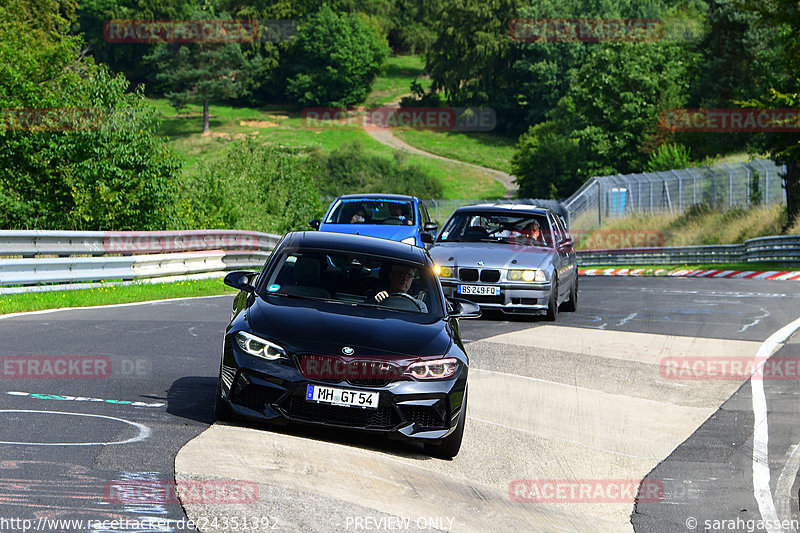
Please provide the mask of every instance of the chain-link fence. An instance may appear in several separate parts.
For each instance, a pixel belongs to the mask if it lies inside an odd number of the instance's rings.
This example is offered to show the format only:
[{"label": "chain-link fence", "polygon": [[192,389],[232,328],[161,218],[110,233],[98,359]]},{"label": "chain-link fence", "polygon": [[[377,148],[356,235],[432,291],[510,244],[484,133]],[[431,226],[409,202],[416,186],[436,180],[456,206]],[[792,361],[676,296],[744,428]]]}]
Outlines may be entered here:
[{"label": "chain-link fence", "polygon": [[767,159],[753,161],[649,173],[595,177],[586,182],[579,190],[564,202],[570,228],[589,228],[602,225],[605,220],[612,217],[623,217],[638,213],[680,213],[692,205],[702,203],[718,208],[778,203],[785,203],[786,199],[782,179],[784,168]]},{"label": "chain-link fence", "polygon": [[[478,203],[532,204],[549,208],[564,217],[570,228],[585,230],[600,226],[608,219],[614,217],[624,217],[639,213],[680,213],[695,204],[703,203],[718,208],[785,203],[786,197],[782,179],[784,168],[769,160],[752,161],[648,173],[594,177],[589,180],[575,193],[564,201],[541,199],[497,199],[493,200],[471,199],[436,199],[423,201],[432,219],[442,225],[457,208]],[[327,197],[329,203],[334,197]]]}]

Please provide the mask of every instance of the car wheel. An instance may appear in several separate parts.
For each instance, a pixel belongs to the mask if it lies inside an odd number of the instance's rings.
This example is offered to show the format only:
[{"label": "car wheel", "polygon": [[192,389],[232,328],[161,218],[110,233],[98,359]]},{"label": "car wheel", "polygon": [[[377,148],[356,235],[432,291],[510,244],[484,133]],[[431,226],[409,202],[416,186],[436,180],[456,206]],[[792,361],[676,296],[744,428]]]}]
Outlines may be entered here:
[{"label": "car wheel", "polygon": [[578,277],[576,276],[573,283],[570,291],[570,295],[568,300],[562,304],[562,310],[569,312],[574,312],[577,310],[578,294]]},{"label": "car wheel", "polygon": [[432,456],[449,459],[455,457],[459,452],[463,438],[463,434],[465,425],[467,402],[467,392],[466,389],[462,405],[462,409],[457,427],[453,433],[446,437],[438,444],[426,443],[424,445],[426,452]]},{"label": "car wheel", "polygon": [[558,313],[558,303],[557,299],[558,295],[558,281],[557,277],[554,277],[551,287],[551,292],[547,310],[545,317],[547,321],[555,321],[557,317]]},{"label": "car wheel", "polygon": [[221,392],[221,375],[218,380],[215,397],[214,411],[215,419],[219,421],[230,421],[234,419],[234,415],[227,403],[222,399]]}]

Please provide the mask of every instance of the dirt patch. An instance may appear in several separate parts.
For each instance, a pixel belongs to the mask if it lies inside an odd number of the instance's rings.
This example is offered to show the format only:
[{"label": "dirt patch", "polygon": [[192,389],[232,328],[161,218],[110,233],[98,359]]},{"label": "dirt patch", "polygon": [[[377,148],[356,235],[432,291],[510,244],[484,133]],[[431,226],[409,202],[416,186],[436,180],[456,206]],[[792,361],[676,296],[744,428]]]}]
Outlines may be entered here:
[{"label": "dirt patch", "polygon": [[239,125],[244,126],[264,128],[271,127],[275,127],[279,126],[277,123],[268,121],[260,120],[243,120],[239,122]]}]

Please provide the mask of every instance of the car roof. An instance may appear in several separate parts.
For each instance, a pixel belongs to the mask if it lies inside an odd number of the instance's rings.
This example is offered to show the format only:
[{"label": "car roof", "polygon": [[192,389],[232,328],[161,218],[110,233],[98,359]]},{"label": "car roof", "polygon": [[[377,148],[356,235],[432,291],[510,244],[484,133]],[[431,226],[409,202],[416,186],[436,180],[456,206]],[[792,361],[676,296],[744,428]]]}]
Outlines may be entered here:
[{"label": "car roof", "polygon": [[545,214],[552,211],[549,208],[541,207],[531,204],[511,204],[489,203],[485,203],[483,204],[479,204],[461,207],[456,210],[455,213],[469,212],[491,212],[498,213],[521,212],[533,214]]},{"label": "car roof", "polygon": [[347,199],[376,199],[399,200],[405,200],[409,201],[417,199],[416,197],[407,195],[393,194],[371,193],[365,193],[363,194],[355,194],[343,195],[336,198],[336,200]]},{"label": "car roof", "polygon": [[313,248],[369,254],[422,264],[428,264],[427,254],[424,249],[408,244],[381,238],[341,233],[315,231],[289,232],[283,242],[283,246],[294,248]]}]

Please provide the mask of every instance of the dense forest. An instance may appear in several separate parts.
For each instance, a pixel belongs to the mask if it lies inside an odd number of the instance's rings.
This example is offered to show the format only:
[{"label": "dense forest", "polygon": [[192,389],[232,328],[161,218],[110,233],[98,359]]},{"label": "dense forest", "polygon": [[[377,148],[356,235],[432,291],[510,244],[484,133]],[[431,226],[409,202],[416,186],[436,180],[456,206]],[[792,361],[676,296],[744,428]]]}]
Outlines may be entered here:
[{"label": "dense forest", "polygon": [[[798,108],[800,61],[800,9],[789,0],[565,0],[530,3],[517,0],[202,0],[1,0],[0,13],[0,227],[58,229],[152,229],[236,225],[226,203],[235,191],[269,190],[252,198],[274,213],[260,222],[265,230],[282,231],[296,227],[322,207],[319,192],[337,193],[336,182],[319,184],[320,168],[336,179],[337,157],[351,164],[362,162],[375,173],[392,173],[408,191],[433,197],[439,189],[418,168],[372,161],[354,146],[338,154],[306,154],[251,142],[233,143],[237,153],[204,168],[203,181],[185,180],[180,160],[158,132],[159,118],[147,98],[165,96],[178,111],[189,104],[203,104],[208,128],[208,108],[218,103],[255,107],[278,103],[296,112],[307,107],[350,107],[362,104],[391,54],[424,54],[430,89],[413,84],[403,106],[492,107],[498,119],[493,133],[517,141],[512,166],[522,197],[566,198],[591,176],[679,168],[725,154],[765,154],[788,166],[786,181],[790,224],[800,209],[797,133],[682,132],[664,128],[663,113],[681,108]],[[627,19],[659,21],[658,38],[588,40],[520,38],[520,20]],[[129,21],[248,21],[241,38],[174,41],[143,40]],[[19,118],[30,110],[101,110],[102,120],[91,122],[72,117],[73,127],[22,127]]]}]

